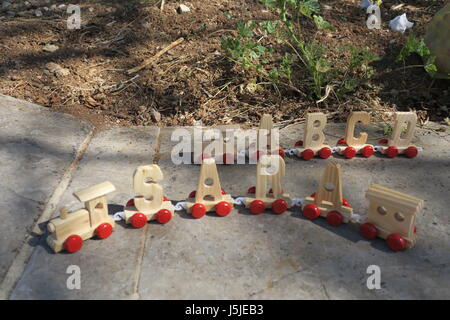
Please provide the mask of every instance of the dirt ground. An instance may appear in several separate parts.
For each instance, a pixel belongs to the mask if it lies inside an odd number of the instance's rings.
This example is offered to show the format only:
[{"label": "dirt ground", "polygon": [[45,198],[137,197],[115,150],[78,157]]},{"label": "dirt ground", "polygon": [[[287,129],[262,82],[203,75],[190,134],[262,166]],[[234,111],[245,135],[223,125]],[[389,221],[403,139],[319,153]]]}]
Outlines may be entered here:
[{"label": "dirt ground", "polygon": [[[331,48],[350,44],[369,47],[381,60],[373,63],[376,73],[369,83],[359,88],[344,100],[331,96],[319,104],[309,95],[305,97],[290,91],[279,92],[271,86],[263,86],[263,90],[251,93],[243,89],[249,79],[228,61],[221,47],[221,38],[234,33],[236,21],[272,20],[277,18],[257,0],[166,1],[162,12],[158,0],[136,1],[69,1],[81,6],[82,27],[78,30],[68,30],[67,25],[68,12],[61,1],[39,0],[22,1],[10,0],[4,7],[0,1],[0,93],[43,105],[53,110],[68,113],[91,122],[100,129],[115,126],[144,125],[191,125],[198,119],[206,125],[237,123],[245,125],[255,125],[263,113],[272,113],[275,121],[282,126],[301,121],[307,111],[331,111],[336,121],[345,118],[350,110],[367,110],[380,119],[383,111],[404,110],[417,110],[422,122],[427,120],[442,121],[447,117],[450,103],[449,81],[431,79],[422,68],[403,68],[403,63],[394,62],[406,38],[405,34],[390,31],[387,25],[390,19],[405,12],[414,24],[414,34],[423,35],[427,24],[438,10],[448,1],[440,0],[429,1],[421,0],[402,1],[406,4],[399,10],[392,10],[400,1],[384,1],[382,8],[383,29],[369,31],[365,24],[366,15],[358,6],[360,0],[339,0],[321,1],[323,17],[335,27],[335,31],[319,31],[316,38]],[[127,70],[138,65],[181,36],[186,40],[161,56],[156,63],[134,74],[128,74]],[[175,11],[181,3],[188,5],[190,12],[179,14]],[[411,57],[408,63],[413,65],[422,63],[418,57]],[[335,51],[330,50],[329,59],[340,59]],[[50,67],[53,61],[64,71],[58,72]],[[58,50],[51,52],[48,45],[56,45]]]}]

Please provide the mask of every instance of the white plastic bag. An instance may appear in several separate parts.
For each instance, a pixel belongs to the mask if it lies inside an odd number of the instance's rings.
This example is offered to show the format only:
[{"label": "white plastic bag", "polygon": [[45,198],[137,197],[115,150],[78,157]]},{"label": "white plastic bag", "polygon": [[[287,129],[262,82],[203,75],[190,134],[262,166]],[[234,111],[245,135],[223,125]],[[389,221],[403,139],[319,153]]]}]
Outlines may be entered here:
[{"label": "white plastic bag", "polygon": [[397,31],[403,33],[406,31],[404,30],[411,28],[415,24],[407,20],[406,13],[402,14],[403,15],[398,16],[390,21],[389,25],[390,27],[393,31]]},{"label": "white plastic bag", "polygon": [[365,9],[374,4],[372,1],[368,0],[362,0],[359,6],[361,9]]}]

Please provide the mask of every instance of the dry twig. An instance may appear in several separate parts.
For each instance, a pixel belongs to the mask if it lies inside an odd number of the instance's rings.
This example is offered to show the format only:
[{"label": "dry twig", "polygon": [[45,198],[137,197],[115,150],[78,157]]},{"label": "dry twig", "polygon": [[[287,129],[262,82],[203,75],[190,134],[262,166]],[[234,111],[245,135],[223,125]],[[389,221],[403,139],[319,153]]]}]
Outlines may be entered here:
[{"label": "dry twig", "polygon": [[143,69],[149,65],[155,62],[159,59],[159,57],[179,44],[184,41],[184,38],[180,38],[175,41],[169,44],[169,45],[158,52],[153,56],[147,59],[140,65],[127,71],[128,74],[132,74],[137,72]]}]

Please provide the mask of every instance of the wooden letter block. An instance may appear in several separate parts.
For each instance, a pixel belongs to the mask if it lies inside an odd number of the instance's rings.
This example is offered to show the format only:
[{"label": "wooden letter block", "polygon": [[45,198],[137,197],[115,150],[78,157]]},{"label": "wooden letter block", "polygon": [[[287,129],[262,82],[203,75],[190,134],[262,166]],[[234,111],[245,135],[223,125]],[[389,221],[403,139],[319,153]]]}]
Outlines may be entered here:
[{"label": "wooden letter block", "polygon": [[303,215],[309,219],[315,219],[320,216],[325,217],[330,225],[334,226],[338,226],[341,224],[350,222],[353,211],[347,200],[343,199],[342,194],[342,185],[341,168],[339,164],[333,163],[329,163],[326,168],[318,188],[317,191],[310,196],[305,198],[303,209]]},{"label": "wooden letter block", "polygon": [[321,158],[325,159],[331,156],[332,152],[331,148],[327,145],[324,144],[325,139],[325,135],[323,131],[326,125],[327,121],[326,114],[319,112],[317,113],[308,113],[306,117],[306,121],[304,129],[304,136],[303,145],[297,148],[296,152],[297,156],[303,158],[304,160],[308,160],[312,159],[315,155],[319,155]]},{"label": "wooden letter block", "polygon": [[368,136],[367,132],[361,132],[358,138],[354,136],[355,130],[355,126],[357,122],[361,122],[362,124],[367,125],[370,123],[370,115],[366,112],[353,112],[349,115],[346,126],[345,137],[345,142],[340,145],[338,153],[342,155],[348,159],[353,158],[356,154],[360,154],[367,158],[374,154],[374,146],[370,144],[366,144]]},{"label": "wooden letter block", "polygon": [[[381,152],[390,158],[394,158],[399,154],[403,154],[409,158],[413,158],[417,156],[418,152],[418,148],[411,144],[415,129],[417,120],[417,116],[415,112],[395,112],[395,122],[394,126],[393,131],[390,138],[387,143],[387,146],[381,146]],[[403,132],[404,123],[407,125],[406,132]]]},{"label": "wooden letter block", "polygon": [[169,222],[173,218],[174,210],[172,203],[163,196],[163,188],[157,182],[163,180],[163,174],[158,165],[154,164],[151,165],[141,166],[137,168],[134,174],[133,181],[134,190],[137,195],[131,200],[127,202],[124,210],[126,223],[130,224],[136,228],[141,228],[146,225],[147,221],[156,220],[160,223],[164,224]]},{"label": "wooden letter block", "polygon": [[203,217],[206,213],[214,210],[220,216],[225,216],[229,214],[233,208],[232,196],[222,191],[216,164],[214,158],[208,158],[203,160],[203,162],[201,166],[200,175],[196,191],[192,192],[187,200],[187,211],[196,219]]},{"label": "wooden letter block", "polygon": [[[282,188],[281,181],[285,174],[285,163],[283,159],[280,155],[263,155],[258,163],[257,168],[256,184],[255,193],[255,197],[249,197],[245,198],[244,203],[247,208],[249,208],[251,213],[256,214],[262,213],[267,208],[271,208],[274,213],[280,214],[286,211],[292,204],[292,200],[288,194],[286,194]],[[269,191],[267,188],[267,184],[270,183],[272,187]]]}]

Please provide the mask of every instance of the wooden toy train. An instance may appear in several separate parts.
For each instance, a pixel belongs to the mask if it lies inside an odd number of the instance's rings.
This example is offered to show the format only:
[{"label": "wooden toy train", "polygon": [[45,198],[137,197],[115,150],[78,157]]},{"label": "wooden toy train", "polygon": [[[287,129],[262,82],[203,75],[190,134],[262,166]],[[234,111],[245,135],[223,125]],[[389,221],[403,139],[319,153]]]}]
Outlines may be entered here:
[{"label": "wooden toy train", "polygon": [[[184,209],[196,219],[202,218],[208,212],[214,211],[218,216],[227,216],[232,210],[234,204],[243,204],[253,214],[259,214],[268,209],[277,214],[281,214],[297,204],[302,204],[301,212],[305,218],[312,220],[323,216],[331,226],[338,226],[345,223],[360,223],[360,233],[364,238],[371,239],[378,237],[385,239],[389,248],[397,252],[414,246],[416,239],[416,230],[415,222],[416,214],[423,208],[423,200],[374,184],[365,192],[369,203],[368,215],[364,216],[355,214],[348,201],[343,198],[342,174],[340,165],[332,162],[328,164],[322,176],[318,189],[306,199],[294,199],[282,189],[281,179],[285,174],[285,163],[282,154],[258,154],[256,186],[249,188],[247,197],[234,199],[221,188],[216,162],[212,157],[202,161],[197,189],[190,193],[186,201],[175,206],[163,195],[163,189],[157,182],[163,180],[163,173],[156,164],[137,167],[133,177],[134,190],[137,195],[125,205],[122,217],[126,223],[136,228],[143,228],[149,220],[156,220],[164,225],[172,219],[175,210]],[[47,243],[56,252],[63,250],[75,252],[81,249],[84,240],[96,236],[102,239],[109,237],[113,231],[115,224],[114,219],[109,216],[106,195],[116,189],[110,182],[104,182],[73,194],[81,201],[85,203],[85,208],[69,213],[65,208],[61,209],[60,216],[51,220],[47,226],[49,233]],[[396,124],[391,138],[380,151],[390,157],[403,153],[410,158],[417,155],[417,148],[410,145],[416,118],[407,113],[396,114]],[[323,130],[326,120],[321,114],[309,114],[305,126],[305,142],[297,152],[303,159],[308,160],[317,154],[322,158],[327,158],[330,153],[323,148],[330,148],[323,144]],[[348,120],[346,132],[346,148],[337,150],[348,159],[360,152],[364,158],[373,154],[373,146],[366,144],[368,134],[362,133],[358,139],[354,137],[354,126],[357,121],[368,123],[367,113],[353,113]],[[272,128],[271,118],[265,115],[261,122],[260,129]],[[408,125],[404,137],[400,139],[401,127],[406,121]],[[271,145],[266,146],[273,153],[279,153]],[[272,187],[268,191],[268,183]]]}]

